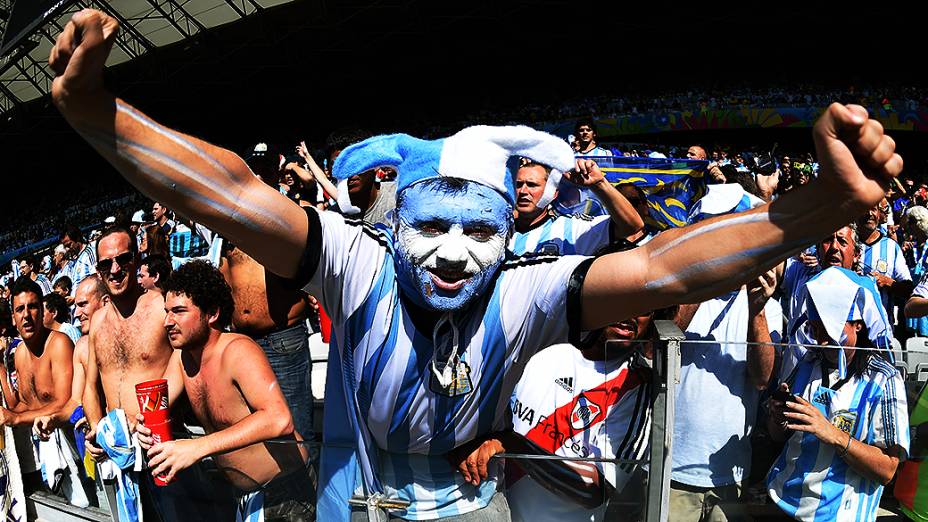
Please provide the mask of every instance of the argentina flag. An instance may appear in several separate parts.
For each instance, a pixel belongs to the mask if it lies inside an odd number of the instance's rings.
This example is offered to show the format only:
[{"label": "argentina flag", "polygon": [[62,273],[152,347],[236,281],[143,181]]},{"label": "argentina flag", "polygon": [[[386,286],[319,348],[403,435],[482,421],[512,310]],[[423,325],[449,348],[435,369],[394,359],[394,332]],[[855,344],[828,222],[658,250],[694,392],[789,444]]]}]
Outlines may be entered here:
[{"label": "argentina flag", "polygon": [[[706,192],[706,179],[704,175],[708,161],[667,158],[609,157],[590,157],[601,169],[609,182],[616,186],[624,184],[633,184],[645,194],[651,215],[645,218],[646,227],[652,230],[662,230],[686,225],[690,209]],[[565,180],[561,182],[555,207],[560,212],[567,215],[582,213],[590,215],[606,214],[601,205],[590,192],[576,187]]]}]

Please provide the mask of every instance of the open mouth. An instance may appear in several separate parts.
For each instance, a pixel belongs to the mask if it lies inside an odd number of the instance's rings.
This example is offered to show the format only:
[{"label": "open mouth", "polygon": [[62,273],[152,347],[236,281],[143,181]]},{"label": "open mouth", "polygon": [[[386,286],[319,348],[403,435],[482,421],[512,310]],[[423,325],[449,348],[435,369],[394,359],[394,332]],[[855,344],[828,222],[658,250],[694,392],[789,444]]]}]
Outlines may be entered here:
[{"label": "open mouth", "polygon": [[472,274],[464,272],[443,270],[439,269],[430,269],[429,272],[431,276],[433,284],[437,289],[445,291],[456,291],[463,287]]},{"label": "open mouth", "polygon": [[629,319],[613,325],[610,328],[614,334],[621,338],[628,339],[634,338],[637,333],[637,322],[633,320]]},{"label": "open mouth", "polygon": [[829,256],[828,261],[829,266],[840,266],[842,261],[840,257],[838,256]]}]

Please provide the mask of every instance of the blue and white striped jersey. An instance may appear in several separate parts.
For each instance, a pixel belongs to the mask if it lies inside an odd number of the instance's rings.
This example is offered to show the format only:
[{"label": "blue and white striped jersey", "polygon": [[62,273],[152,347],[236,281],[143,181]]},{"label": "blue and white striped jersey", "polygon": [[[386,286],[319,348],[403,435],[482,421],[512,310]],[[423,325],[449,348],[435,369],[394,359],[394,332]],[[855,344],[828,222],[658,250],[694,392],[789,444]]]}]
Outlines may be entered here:
[{"label": "blue and white striped jersey", "polygon": [[[872,245],[862,244],[861,259],[864,275],[870,275],[875,271],[898,281],[913,281],[900,246],[894,240],[882,234],[880,239]],[[893,315],[892,299],[888,289],[880,288],[881,299],[888,316],[892,319]]]},{"label": "blue and white striped jersey", "polygon": [[591,218],[575,216],[560,216],[554,219],[549,219],[539,226],[525,233],[516,232],[510,240],[509,249],[517,255],[532,253],[559,255],[594,255],[597,251],[606,246],[613,240],[612,228],[612,221],[608,215]]},{"label": "blue and white striped jersey", "polygon": [[192,230],[183,223],[178,222],[176,225],[169,238],[170,255],[173,257],[197,257],[206,255],[209,248],[209,243],[196,231]]},{"label": "blue and white striped jersey", "polygon": [[[797,520],[860,521],[875,521],[883,486],[877,481],[866,478],[855,471],[838,454],[839,450],[820,441],[815,435],[798,431],[793,433],[767,475],[768,494],[781,509]],[[902,379],[891,363],[872,355],[862,376],[852,376],[830,396],[823,391],[821,358],[814,352],[808,352],[793,372],[790,388],[807,400],[818,406],[835,425],[859,441],[881,448],[901,447],[907,454],[909,450],[909,429],[905,390]],[[839,382],[836,370],[829,373],[829,383]],[[857,352],[857,356],[865,356],[867,352]]]},{"label": "blue and white striped jersey", "polygon": [[808,267],[795,257],[787,258],[781,285],[782,295],[781,303],[786,320],[786,324],[789,325],[793,318],[797,316],[801,313],[801,298],[802,294],[801,290],[803,286],[809,279],[820,271],[819,267]]},{"label": "blue and white striped jersey", "polygon": [[925,273],[920,280],[913,290],[912,295],[913,296],[924,298],[928,298],[928,273]]},{"label": "blue and white striped jersey", "polygon": [[599,146],[595,146],[595,147],[586,152],[575,151],[575,156],[578,157],[604,157],[602,156],[609,157],[615,156],[612,151]]},{"label": "blue and white striped jersey", "polygon": [[79,283],[85,278],[95,273],[97,260],[94,245],[88,243],[81,251],[69,266],[70,269],[68,274],[72,281],[72,297]]},{"label": "blue and white striped jersey", "polygon": [[[351,468],[356,458],[365,483],[387,495],[412,501],[409,509],[391,513],[406,519],[423,520],[475,511],[489,503],[501,471],[493,460],[489,478],[477,488],[469,484],[451,467],[444,454],[475,437],[507,427],[509,399],[527,361],[536,350],[568,340],[568,280],[586,258],[578,256],[516,259],[504,264],[486,294],[464,310],[443,314],[433,326],[426,313],[400,297],[391,235],[361,221],[347,220],[339,214],[308,209],[310,236],[300,275],[308,282],[304,290],[318,298],[332,319],[332,342],[342,373],[332,381],[341,385],[341,394],[327,387],[327,409],[337,412],[340,399],[349,418],[339,424],[344,433],[333,433],[327,421],[324,439],[322,489],[346,485],[338,468]],[[454,342],[459,344],[461,357],[450,386],[442,387],[430,371],[433,353],[447,357]],[[327,519],[322,499],[345,500],[352,492],[320,491],[320,518]],[[359,451],[347,456],[342,448],[353,444]]]},{"label": "blue and white striped jersey", "polygon": [[46,276],[42,274],[36,273],[36,278],[34,281],[42,290],[43,296],[52,293],[53,290],[52,283]]}]

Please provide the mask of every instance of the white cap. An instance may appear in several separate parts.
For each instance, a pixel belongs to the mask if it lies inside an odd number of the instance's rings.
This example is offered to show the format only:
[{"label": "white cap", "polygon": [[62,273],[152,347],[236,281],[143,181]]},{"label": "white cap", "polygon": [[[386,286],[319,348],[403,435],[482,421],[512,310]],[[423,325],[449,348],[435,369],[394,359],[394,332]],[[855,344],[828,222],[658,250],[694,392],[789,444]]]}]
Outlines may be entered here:
[{"label": "white cap", "polygon": [[144,210],[137,210],[133,215],[131,219],[132,224],[133,223],[144,223],[145,221],[145,214]]}]

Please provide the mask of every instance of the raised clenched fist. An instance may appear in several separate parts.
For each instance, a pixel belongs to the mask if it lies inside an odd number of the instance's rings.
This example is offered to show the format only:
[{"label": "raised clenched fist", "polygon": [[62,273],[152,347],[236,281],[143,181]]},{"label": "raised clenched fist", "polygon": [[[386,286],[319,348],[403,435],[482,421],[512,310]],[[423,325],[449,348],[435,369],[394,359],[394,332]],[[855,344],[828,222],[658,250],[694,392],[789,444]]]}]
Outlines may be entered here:
[{"label": "raised clenched fist", "polygon": [[79,103],[74,103],[85,96],[100,92],[103,88],[103,67],[111,49],[119,28],[118,21],[102,12],[90,9],[84,9],[74,15],[59,35],[49,57],[49,65],[57,76],[52,85],[52,97],[54,102],[65,115],[70,111],[79,110]]},{"label": "raised clenched fist", "polygon": [[816,123],[813,134],[821,167],[819,179],[827,185],[836,205],[851,205],[847,208],[854,212],[861,212],[877,204],[883,197],[892,179],[901,173],[904,161],[895,151],[895,141],[884,133],[882,125],[877,121],[869,118],[866,109],[857,105],[845,105],[833,103]]}]

